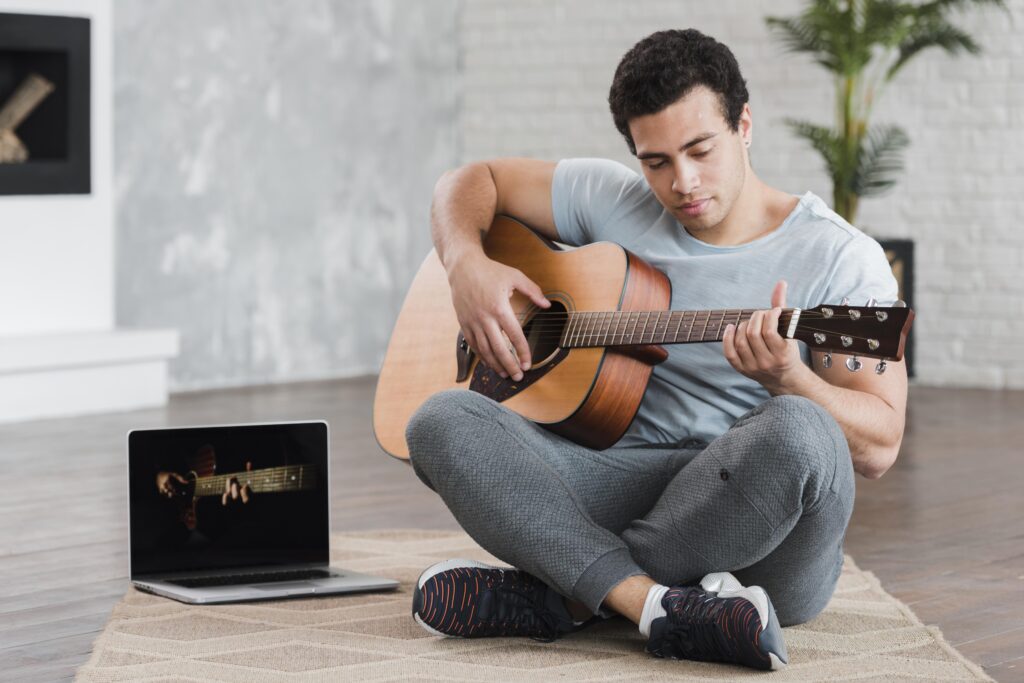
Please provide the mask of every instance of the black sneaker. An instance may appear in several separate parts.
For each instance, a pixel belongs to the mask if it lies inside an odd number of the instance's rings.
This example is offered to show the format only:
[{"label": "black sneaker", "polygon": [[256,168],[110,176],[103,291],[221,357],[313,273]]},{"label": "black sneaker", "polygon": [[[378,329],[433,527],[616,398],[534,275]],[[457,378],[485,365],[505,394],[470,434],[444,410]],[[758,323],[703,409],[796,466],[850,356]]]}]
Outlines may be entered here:
[{"label": "black sneaker", "polygon": [[412,611],[415,620],[427,631],[437,636],[475,638],[482,637],[523,636],[546,642],[552,641],[564,634],[577,630],[588,624],[574,622],[565,605],[563,597],[531,574],[511,568],[498,568],[470,560],[455,559],[438,563],[428,568],[420,575],[414,592]]},{"label": "black sneaker", "polygon": [[781,629],[775,611],[765,591],[759,587],[743,587],[730,573],[707,575],[699,586],[670,588],[661,602],[668,615],[652,621],[646,651],[659,657],[739,664],[763,670],[783,669],[788,660]]}]

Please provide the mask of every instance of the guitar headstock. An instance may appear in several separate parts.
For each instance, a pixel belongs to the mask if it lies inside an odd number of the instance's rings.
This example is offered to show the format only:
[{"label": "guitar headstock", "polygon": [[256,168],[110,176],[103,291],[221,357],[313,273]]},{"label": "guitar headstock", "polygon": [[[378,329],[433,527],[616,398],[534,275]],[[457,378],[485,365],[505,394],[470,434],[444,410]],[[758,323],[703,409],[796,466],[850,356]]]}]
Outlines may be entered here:
[{"label": "guitar headstock", "polygon": [[897,361],[902,360],[906,341],[915,313],[902,302],[893,307],[857,306],[845,305],[845,299],[842,305],[822,305],[801,311],[793,337],[804,342],[812,349],[821,351],[864,356]]}]

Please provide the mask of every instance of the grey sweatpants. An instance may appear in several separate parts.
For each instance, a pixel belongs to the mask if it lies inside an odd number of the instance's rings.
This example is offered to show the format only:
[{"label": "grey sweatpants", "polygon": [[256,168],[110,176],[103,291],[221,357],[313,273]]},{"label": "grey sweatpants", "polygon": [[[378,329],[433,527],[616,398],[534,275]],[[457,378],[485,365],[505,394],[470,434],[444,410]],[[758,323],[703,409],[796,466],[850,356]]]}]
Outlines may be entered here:
[{"label": "grey sweatpants", "polygon": [[762,586],[769,594],[783,626],[805,622],[819,613],[831,597],[843,563],[842,544],[854,501],[853,470],[847,442],[838,424],[823,408],[799,396],[776,396],[750,411],[710,444],[695,442],[595,451],[559,437],[475,391],[449,390],[430,397],[411,418],[406,434],[416,475],[439,494],[467,533],[485,549],[508,564],[537,576],[563,595],[580,601],[596,613],[610,590],[629,576],[645,574],[663,585],[696,584],[707,572],[730,571],[745,585]]}]

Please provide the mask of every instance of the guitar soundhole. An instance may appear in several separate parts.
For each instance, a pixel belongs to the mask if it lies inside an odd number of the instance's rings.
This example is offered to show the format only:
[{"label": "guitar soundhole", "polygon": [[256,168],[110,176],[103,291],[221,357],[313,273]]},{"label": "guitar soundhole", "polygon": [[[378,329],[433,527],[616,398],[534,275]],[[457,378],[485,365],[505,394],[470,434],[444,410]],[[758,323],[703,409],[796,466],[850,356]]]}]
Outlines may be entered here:
[{"label": "guitar soundhole", "polygon": [[535,367],[548,361],[560,350],[559,343],[568,318],[568,313],[564,304],[557,300],[549,298],[551,305],[548,309],[535,309],[534,315],[529,319],[524,327],[524,333],[530,349],[531,358]]}]

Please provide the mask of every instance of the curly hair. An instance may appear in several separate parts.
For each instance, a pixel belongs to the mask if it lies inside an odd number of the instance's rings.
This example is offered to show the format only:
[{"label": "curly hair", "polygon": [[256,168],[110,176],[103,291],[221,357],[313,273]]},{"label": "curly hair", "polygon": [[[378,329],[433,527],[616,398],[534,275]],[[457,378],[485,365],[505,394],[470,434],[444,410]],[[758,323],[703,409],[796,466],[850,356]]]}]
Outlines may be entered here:
[{"label": "curly hair", "polygon": [[629,129],[629,121],[635,118],[659,112],[689,93],[693,88],[702,85],[718,94],[723,116],[733,131],[737,131],[743,108],[749,98],[747,88],[734,55],[725,45],[693,29],[659,31],[648,36],[639,42],[624,55],[616,70],[610,90],[608,100],[615,125],[625,139],[632,154],[636,155],[636,148]]}]

